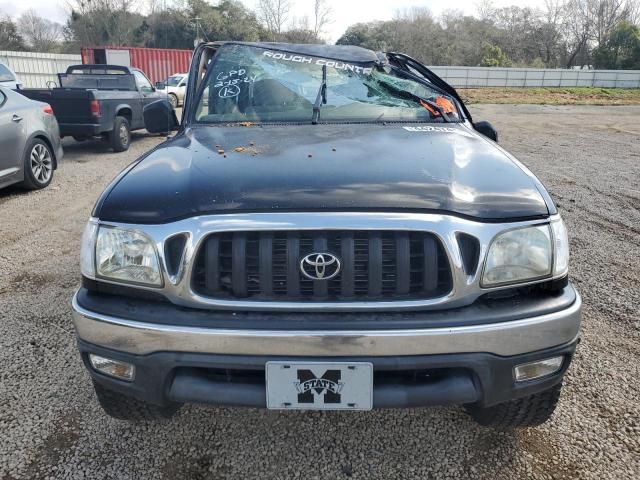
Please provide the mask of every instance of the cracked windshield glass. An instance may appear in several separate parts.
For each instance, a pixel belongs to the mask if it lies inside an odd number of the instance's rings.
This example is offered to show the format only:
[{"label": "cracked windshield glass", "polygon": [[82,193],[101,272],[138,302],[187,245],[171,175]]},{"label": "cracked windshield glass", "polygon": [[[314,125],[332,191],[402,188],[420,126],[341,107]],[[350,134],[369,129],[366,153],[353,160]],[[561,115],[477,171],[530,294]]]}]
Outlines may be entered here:
[{"label": "cracked windshield glass", "polygon": [[[458,121],[458,113],[454,101],[434,88],[409,78],[403,78],[390,67],[369,63],[359,64],[243,45],[227,45],[220,48],[208,68],[203,86],[199,92],[196,120],[201,123],[258,122],[311,122],[315,105],[320,108],[319,122],[386,122],[390,121],[443,122],[442,113],[451,121]],[[326,64],[326,93],[322,97],[323,68]]]}]

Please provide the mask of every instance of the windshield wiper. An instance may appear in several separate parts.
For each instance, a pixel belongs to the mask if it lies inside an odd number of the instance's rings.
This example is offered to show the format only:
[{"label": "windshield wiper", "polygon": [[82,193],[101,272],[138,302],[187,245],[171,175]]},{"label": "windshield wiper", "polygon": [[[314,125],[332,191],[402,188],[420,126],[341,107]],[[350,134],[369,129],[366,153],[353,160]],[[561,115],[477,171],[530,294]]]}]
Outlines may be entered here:
[{"label": "windshield wiper", "polygon": [[325,63],[322,68],[322,82],[319,90],[314,104],[313,111],[312,124],[318,124],[320,117],[320,109],[322,103],[327,104],[326,90],[327,92],[327,67]]},{"label": "windshield wiper", "polygon": [[423,107],[427,106],[437,111],[440,115],[445,123],[451,123],[451,120],[448,115],[441,106],[434,102],[428,99],[422,98],[418,96],[415,96],[419,101]]},{"label": "windshield wiper", "polygon": [[[436,110],[445,123],[451,123],[451,120],[448,115],[441,106],[429,99],[420,96],[408,91],[399,88],[387,82],[379,82],[379,84],[392,91],[399,96],[413,101],[418,103],[429,111],[433,115],[430,109]],[[427,105],[430,108],[426,108]]]}]

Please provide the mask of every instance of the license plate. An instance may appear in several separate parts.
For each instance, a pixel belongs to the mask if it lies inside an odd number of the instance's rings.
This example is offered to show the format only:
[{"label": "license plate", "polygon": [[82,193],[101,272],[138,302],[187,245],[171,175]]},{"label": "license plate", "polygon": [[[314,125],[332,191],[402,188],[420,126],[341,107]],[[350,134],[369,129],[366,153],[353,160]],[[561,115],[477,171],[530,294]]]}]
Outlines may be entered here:
[{"label": "license plate", "polygon": [[267,407],[271,409],[342,410],[368,410],[372,409],[373,387],[373,367],[371,363],[355,363],[313,362],[307,363],[285,362],[267,362],[266,371]]}]

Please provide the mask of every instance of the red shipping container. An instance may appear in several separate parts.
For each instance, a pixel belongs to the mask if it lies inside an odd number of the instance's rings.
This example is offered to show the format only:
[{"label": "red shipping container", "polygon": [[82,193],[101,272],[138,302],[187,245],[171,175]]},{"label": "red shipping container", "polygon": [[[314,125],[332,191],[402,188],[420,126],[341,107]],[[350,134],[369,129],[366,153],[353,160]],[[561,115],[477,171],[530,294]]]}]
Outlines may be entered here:
[{"label": "red shipping container", "polygon": [[81,52],[83,64],[102,64],[107,63],[134,67],[142,70],[153,83],[164,80],[172,74],[188,72],[192,54],[192,50],[163,49],[132,47],[102,46],[98,47],[82,47]]}]

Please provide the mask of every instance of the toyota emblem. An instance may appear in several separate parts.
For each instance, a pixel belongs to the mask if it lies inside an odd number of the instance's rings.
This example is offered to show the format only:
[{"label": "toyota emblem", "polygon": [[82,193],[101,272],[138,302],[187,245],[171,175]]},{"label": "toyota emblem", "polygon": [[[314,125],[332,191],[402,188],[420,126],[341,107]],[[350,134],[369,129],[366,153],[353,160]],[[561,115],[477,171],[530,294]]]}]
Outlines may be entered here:
[{"label": "toyota emblem", "polygon": [[304,276],[313,280],[329,280],[337,276],[341,268],[341,263],[337,256],[330,253],[311,253],[303,258],[300,263],[300,269]]}]

